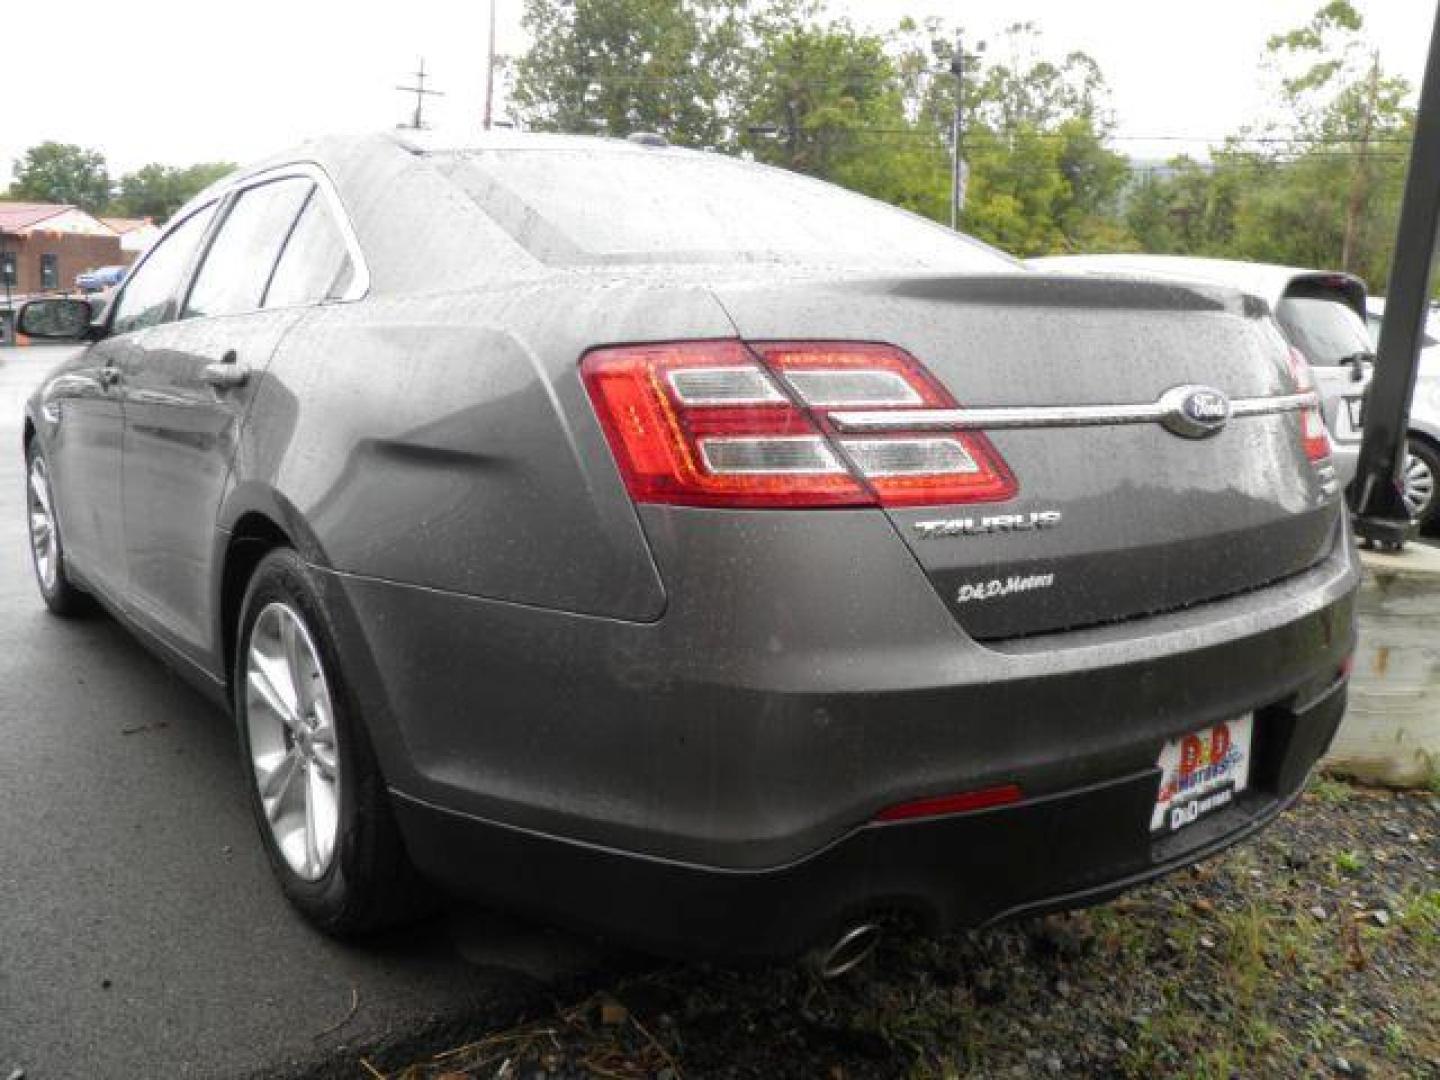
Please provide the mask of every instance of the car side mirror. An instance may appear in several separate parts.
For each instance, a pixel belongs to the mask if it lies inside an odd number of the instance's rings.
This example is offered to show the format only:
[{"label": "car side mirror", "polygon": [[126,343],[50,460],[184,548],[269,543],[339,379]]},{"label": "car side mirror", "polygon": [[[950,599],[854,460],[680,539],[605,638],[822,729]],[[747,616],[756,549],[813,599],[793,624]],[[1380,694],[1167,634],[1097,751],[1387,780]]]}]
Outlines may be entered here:
[{"label": "car side mirror", "polygon": [[28,301],[20,306],[15,325],[19,333],[42,340],[81,341],[91,338],[94,311],[89,301],[84,299],[51,297]]}]

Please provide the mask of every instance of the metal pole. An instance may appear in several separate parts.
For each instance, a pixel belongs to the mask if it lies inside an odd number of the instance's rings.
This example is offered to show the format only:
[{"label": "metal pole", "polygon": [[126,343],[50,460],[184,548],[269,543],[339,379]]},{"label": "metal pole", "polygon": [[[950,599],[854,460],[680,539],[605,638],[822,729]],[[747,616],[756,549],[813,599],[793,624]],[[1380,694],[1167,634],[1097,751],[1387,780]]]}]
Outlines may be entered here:
[{"label": "metal pole", "polygon": [[484,130],[489,131],[492,126],[492,110],[496,48],[496,0],[489,0],[488,55],[483,125]]},{"label": "metal pole", "polygon": [[962,114],[964,69],[963,36],[957,32],[954,54],[951,63],[951,71],[955,78],[955,102],[952,123],[952,182],[950,216],[950,226],[954,231],[959,229],[960,213],[963,203],[963,175],[962,154],[963,120]]},{"label": "metal pole", "polygon": [[1440,9],[1438,5],[1416,117],[1415,134],[1405,185],[1374,375],[1365,406],[1364,431],[1356,478],[1350,490],[1356,507],[1354,523],[1359,538],[1387,547],[1401,548],[1417,529],[1404,504],[1402,475],[1410,403],[1414,388],[1440,222]]},{"label": "metal pole", "polygon": [[13,343],[14,330],[13,325],[14,312],[12,291],[11,270],[8,260],[9,254],[4,234],[0,232],[0,275],[3,279],[5,294],[5,304],[4,313],[0,315],[0,343],[7,344]]}]

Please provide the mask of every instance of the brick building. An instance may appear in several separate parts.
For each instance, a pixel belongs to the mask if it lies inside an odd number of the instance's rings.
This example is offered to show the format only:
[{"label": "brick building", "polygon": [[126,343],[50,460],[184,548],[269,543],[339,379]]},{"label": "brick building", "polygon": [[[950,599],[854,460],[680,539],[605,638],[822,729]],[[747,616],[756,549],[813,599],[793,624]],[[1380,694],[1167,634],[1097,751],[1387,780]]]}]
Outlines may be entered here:
[{"label": "brick building", "polygon": [[130,264],[136,255],[123,249],[120,235],[97,218],[74,206],[0,201],[0,304],[4,303],[6,285],[15,296],[72,290],[77,275],[85,270],[102,266]]},{"label": "brick building", "polygon": [[100,218],[102,222],[121,237],[122,250],[128,254],[127,262],[142,255],[160,234],[160,228],[149,218],[126,218],[105,216]]}]

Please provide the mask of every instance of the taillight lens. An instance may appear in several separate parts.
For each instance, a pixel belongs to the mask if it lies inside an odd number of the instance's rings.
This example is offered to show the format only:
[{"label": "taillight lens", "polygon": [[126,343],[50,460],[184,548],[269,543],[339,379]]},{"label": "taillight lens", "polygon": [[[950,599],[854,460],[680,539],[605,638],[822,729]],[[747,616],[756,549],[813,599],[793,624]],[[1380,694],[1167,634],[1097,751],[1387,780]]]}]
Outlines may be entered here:
[{"label": "taillight lens", "polygon": [[638,502],[741,507],[790,507],[916,505],[1004,500],[1016,494],[1014,477],[986,438],[973,432],[889,433],[883,436],[839,437],[827,419],[829,410],[951,408],[955,401],[906,352],[890,346],[860,343],[772,343],[749,346],[736,340],[605,348],[586,354],[581,373],[631,496]]},{"label": "taillight lens", "polygon": [[828,420],[829,411],[862,410],[955,409],[956,401],[912,356],[893,346],[861,343],[763,343],[752,347],[816,418],[883,506],[900,506],[1007,501],[1018,491],[1013,475],[987,438],[975,432],[934,432],[838,437]]},{"label": "taillight lens", "polygon": [[[1306,455],[1313,462],[1324,461],[1331,456],[1332,446],[1320,407],[1316,404],[1302,411],[1301,416],[1302,441]],[[1298,349],[1291,347],[1288,353],[1289,366],[1296,393],[1315,393],[1316,383],[1308,361]]]}]

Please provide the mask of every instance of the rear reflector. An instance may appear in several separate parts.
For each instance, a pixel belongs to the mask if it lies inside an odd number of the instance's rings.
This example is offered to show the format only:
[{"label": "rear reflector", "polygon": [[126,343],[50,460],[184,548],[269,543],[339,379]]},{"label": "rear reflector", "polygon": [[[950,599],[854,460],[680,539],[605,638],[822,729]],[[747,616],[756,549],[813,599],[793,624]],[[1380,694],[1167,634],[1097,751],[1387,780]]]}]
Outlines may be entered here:
[{"label": "rear reflector", "polygon": [[873,819],[877,822],[890,822],[957,814],[1017,803],[1022,800],[1022,792],[1018,786],[1011,784],[967,792],[912,801],[884,809]]},{"label": "rear reflector", "polygon": [[892,346],[863,343],[770,343],[753,345],[727,340],[610,348],[591,351],[582,360],[582,376],[630,494],[636,501],[688,505],[744,507],[894,506],[1002,501],[1014,497],[1018,486],[1006,465],[983,434],[966,431],[891,434],[881,437],[839,439],[827,416],[831,409],[954,409],[955,401],[911,356]]}]

